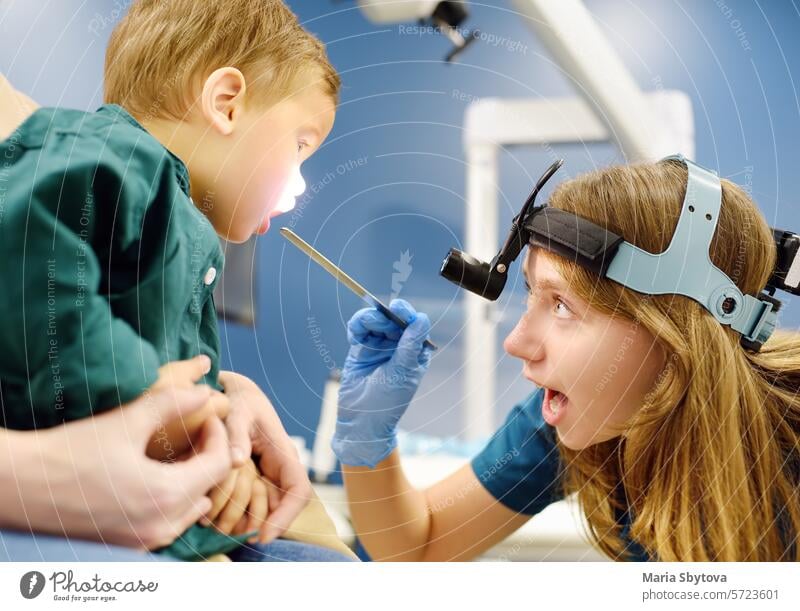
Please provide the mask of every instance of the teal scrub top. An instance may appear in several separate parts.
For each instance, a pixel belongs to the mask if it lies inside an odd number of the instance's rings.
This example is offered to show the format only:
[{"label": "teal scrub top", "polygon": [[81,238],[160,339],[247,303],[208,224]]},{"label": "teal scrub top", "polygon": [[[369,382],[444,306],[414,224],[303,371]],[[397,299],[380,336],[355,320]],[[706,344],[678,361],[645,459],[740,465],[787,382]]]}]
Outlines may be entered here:
[{"label": "teal scrub top", "polygon": [[[543,389],[539,389],[513,408],[502,427],[495,433],[486,446],[471,462],[473,471],[486,490],[496,499],[514,512],[529,515],[537,514],[549,505],[564,498],[561,482],[563,473],[556,442],[556,430],[544,421],[542,411]],[[618,513],[616,517],[622,528],[622,538],[626,542],[631,561],[646,561],[650,560],[643,548],[629,537],[631,519],[628,511]]]},{"label": "teal scrub top", "polygon": [[[0,144],[0,257],[4,287],[0,294],[3,316],[0,320],[0,425],[14,429],[36,429],[91,416],[133,400],[156,381],[160,364],[203,354],[210,355],[213,367],[203,381],[219,389],[219,341],[213,291],[224,263],[220,242],[211,224],[191,200],[188,169],[119,105],[103,105],[95,113],[49,108],[38,110]],[[182,559],[193,559],[234,549],[246,536],[232,538],[195,524],[164,552]]]}]

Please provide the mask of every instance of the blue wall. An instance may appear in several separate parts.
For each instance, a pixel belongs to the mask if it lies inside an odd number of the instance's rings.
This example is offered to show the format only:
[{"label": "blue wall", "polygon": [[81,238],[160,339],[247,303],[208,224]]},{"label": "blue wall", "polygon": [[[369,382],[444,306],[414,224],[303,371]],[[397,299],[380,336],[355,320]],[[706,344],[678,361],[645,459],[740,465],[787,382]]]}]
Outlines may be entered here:
[{"label": "blue wall", "polygon": [[[404,426],[434,433],[458,433],[461,392],[460,357],[463,320],[459,293],[437,276],[443,254],[462,241],[465,171],[460,129],[468,100],[486,96],[539,97],[573,95],[572,87],[506,2],[472,4],[471,24],[505,42],[499,45],[475,44],[455,66],[441,63],[449,43],[437,35],[412,36],[407,28],[372,26],[347,2],[296,0],[289,2],[308,28],[324,40],[345,84],[335,129],[327,143],[303,168],[311,189],[298,210],[284,221],[380,295],[391,295],[393,267],[406,250],[413,258],[400,294],[434,315],[434,339],[443,346]],[[696,120],[697,160],[750,189],[771,224],[800,230],[798,207],[800,112],[796,85],[800,68],[799,14],[792,3],[620,1],[587,0],[587,4],[643,89],[681,89],[692,97]],[[222,326],[226,364],[256,379],[270,393],[290,432],[311,437],[316,424],[322,388],[331,365],[341,366],[346,351],[345,323],[360,303],[284,244],[275,230],[259,241],[257,268],[260,319],[255,330],[230,324]],[[0,1],[0,71],[42,104],[92,108],[99,105],[104,45],[124,2],[63,0],[44,2]],[[550,158],[544,151],[515,148],[503,153],[500,196],[504,227]],[[529,390],[514,360],[504,356],[498,363],[499,397],[494,409],[497,420]],[[568,160],[563,176],[621,160],[614,147],[561,147],[556,151]],[[503,296],[501,332],[511,328],[523,306],[518,278],[515,293]],[[781,321],[785,326],[800,327],[800,306],[789,302]]]}]

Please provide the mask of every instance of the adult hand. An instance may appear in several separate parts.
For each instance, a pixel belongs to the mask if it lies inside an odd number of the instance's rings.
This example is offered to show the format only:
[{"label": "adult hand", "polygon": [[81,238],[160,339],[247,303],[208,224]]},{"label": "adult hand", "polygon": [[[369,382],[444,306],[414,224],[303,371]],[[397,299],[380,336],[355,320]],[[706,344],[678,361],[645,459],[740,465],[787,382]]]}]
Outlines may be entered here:
[{"label": "adult hand", "polygon": [[279,536],[287,529],[312,498],[313,493],[305,466],[300,462],[296,448],[286,432],[270,401],[253,381],[237,373],[224,371],[219,373],[219,380],[230,402],[230,412],[225,422],[235,462],[239,459],[246,460],[252,453],[259,456],[259,467],[262,475],[274,485],[269,487],[269,513],[266,524],[261,529],[259,541],[266,543]]},{"label": "adult hand", "polygon": [[0,442],[9,444],[8,452],[0,450],[0,456],[8,456],[0,465],[0,479],[7,494],[0,523],[11,528],[51,533],[143,549],[156,549],[169,543],[212,508],[207,492],[226,478],[231,468],[230,452],[224,426],[218,417],[207,418],[194,454],[182,461],[166,464],[145,457],[145,448],[150,438],[163,422],[189,416],[207,403],[212,393],[207,386],[175,388],[146,393],[131,403],[96,416],[38,432],[5,432]]}]

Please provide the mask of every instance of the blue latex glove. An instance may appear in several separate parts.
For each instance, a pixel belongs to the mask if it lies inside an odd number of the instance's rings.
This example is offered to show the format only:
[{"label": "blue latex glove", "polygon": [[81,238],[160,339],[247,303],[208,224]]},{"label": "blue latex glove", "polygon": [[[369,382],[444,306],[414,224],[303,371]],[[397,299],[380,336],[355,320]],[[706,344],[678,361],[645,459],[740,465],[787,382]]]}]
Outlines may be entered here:
[{"label": "blue latex glove", "polygon": [[430,321],[426,314],[416,312],[408,302],[396,298],[390,305],[390,310],[405,320],[413,320],[404,331],[375,308],[361,309],[348,322],[348,338],[350,349],[345,361],[339,390],[337,423],[332,448],[339,460],[345,465],[373,467],[389,455],[397,445],[396,432],[397,424],[409,405],[429,365],[431,349],[422,345],[430,333]]}]

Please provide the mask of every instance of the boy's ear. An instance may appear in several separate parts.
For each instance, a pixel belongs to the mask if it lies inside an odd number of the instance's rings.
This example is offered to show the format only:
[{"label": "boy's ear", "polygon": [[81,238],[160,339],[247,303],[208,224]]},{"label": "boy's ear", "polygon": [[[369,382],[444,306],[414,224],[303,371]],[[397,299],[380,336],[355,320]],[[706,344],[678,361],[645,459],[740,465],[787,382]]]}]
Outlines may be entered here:
[{"label": "boy's ear", "polygon": [[232,132],[241,112],[244,107],[244,99],[246,87],[246,82],[244,76],[238,69],[230,67],[216,69],[206,80],[201,95],[201,111],[206,120],[222,135],[228,135]]}]

